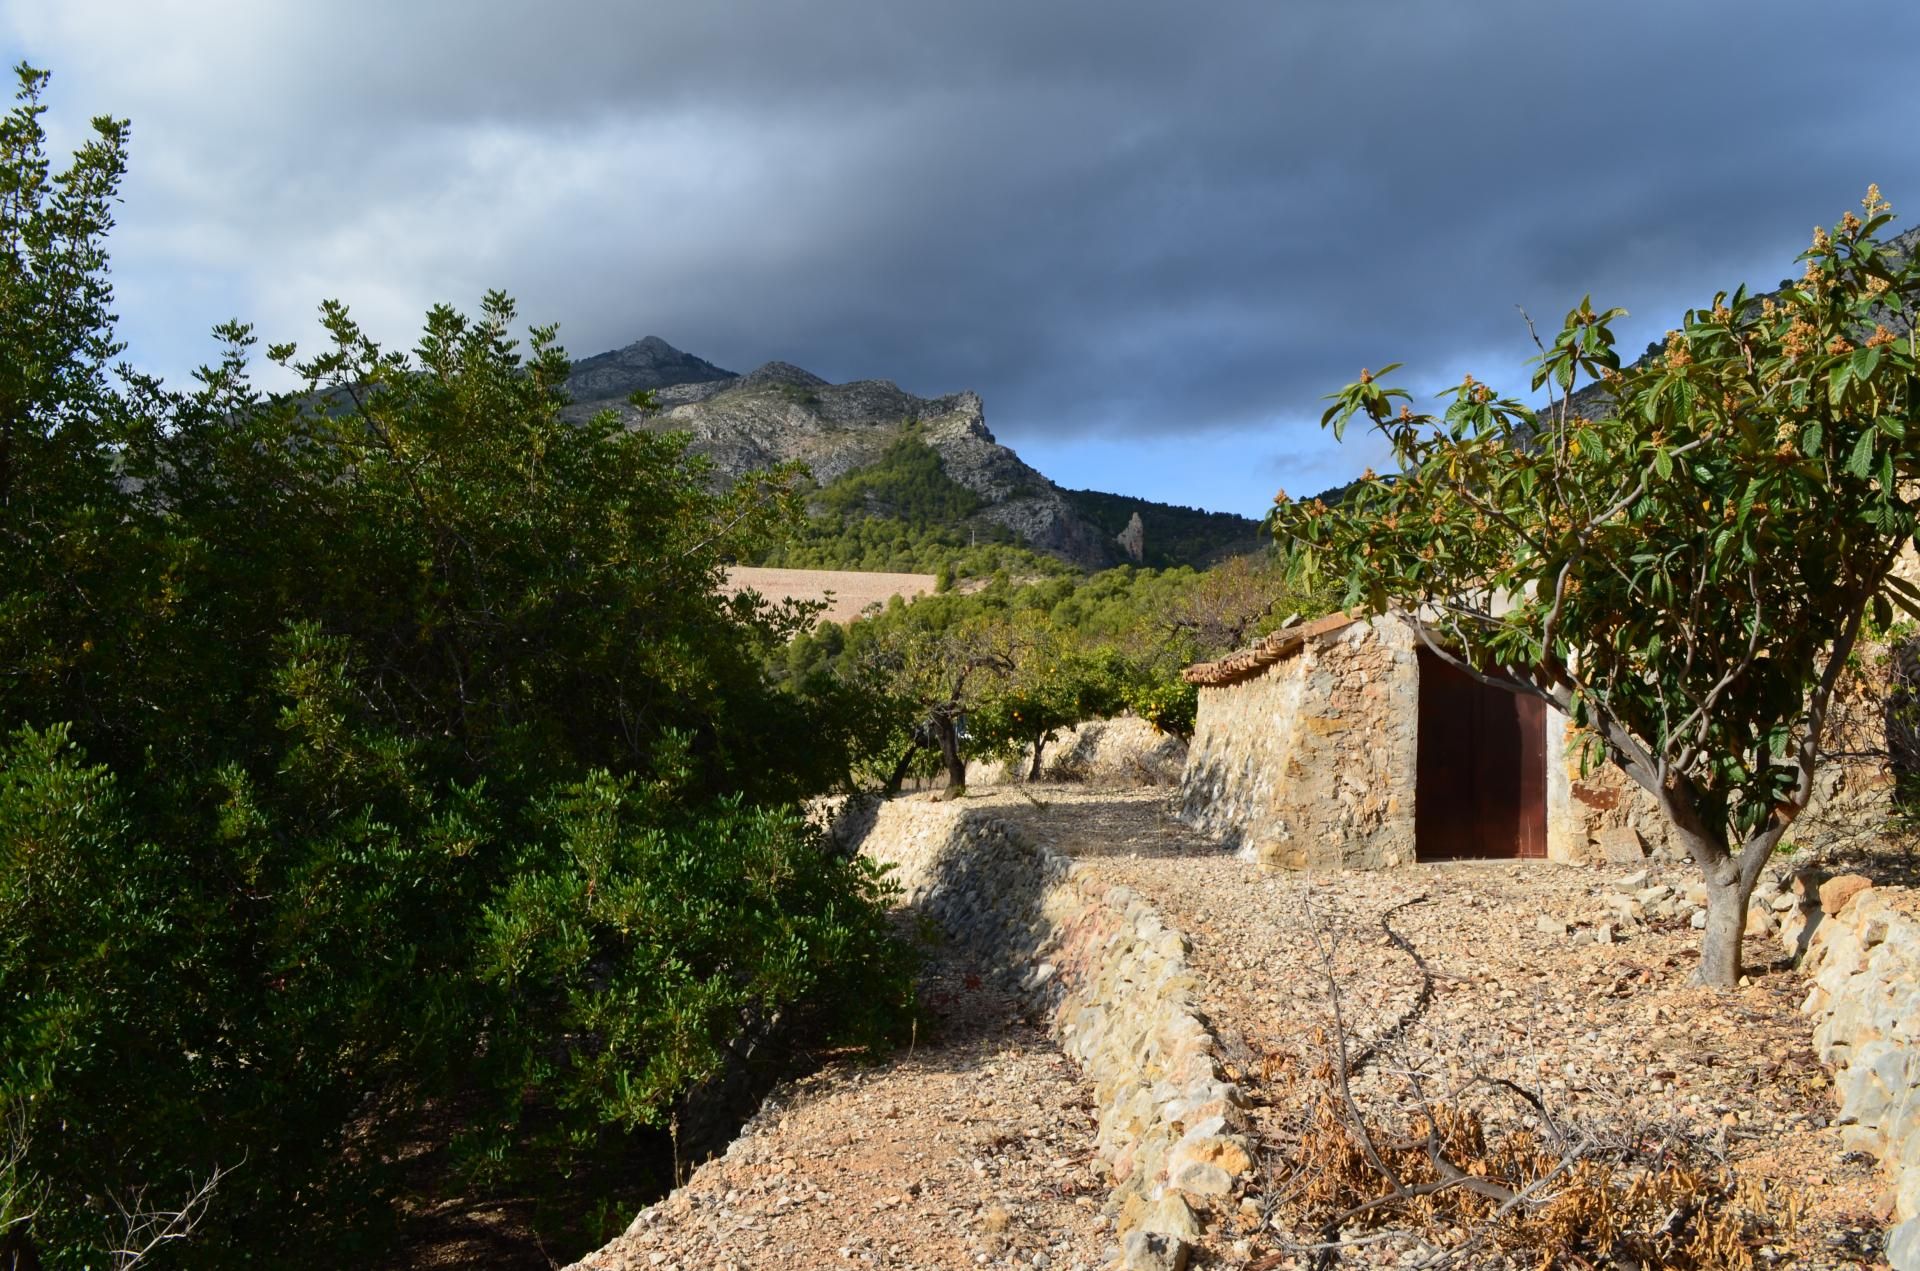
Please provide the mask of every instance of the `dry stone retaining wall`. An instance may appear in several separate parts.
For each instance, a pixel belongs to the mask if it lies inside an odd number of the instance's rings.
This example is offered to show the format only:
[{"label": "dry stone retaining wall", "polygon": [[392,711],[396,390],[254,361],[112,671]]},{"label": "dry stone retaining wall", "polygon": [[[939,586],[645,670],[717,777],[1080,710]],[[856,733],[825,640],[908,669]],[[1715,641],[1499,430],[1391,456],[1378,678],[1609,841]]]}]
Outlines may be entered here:
[{"label": "dry stone retaining wall", "polygon": [[1095,1086],[1099,1155],[1112,1169],[1111,1207],[1129,1268],[1178,1268],[1201,1231],[1209,1199],[1228,1197],[1253,1164],[1239,1089],[1226,1079],[1217,1057],[1217,1041],[1199,1007],[1200,982],[1187,963],[1187,940],[1129,888],[1096,886],[1070,859],[1025,838],[1000,818],[956,804],[895,799],[841,827],[870,857],[893,864],[906,896],[1050,1018],[1054,1035]]},{"label": "dry stone retaining wall", "polygon": [[1843,876],[1820,887],[1823,912],[1808,944],[1804,964],[1815,982],[1803,1009],[1815,1019],[1814,1048],[1820,1059],[1832,1069],[1846,1147],[1877,1155],[1893,1177],[1893,1226],[1886,1253],[1895,1271],[1920,1271],[1920,896],[1905,889],[1870,888],[1857,876]]}]

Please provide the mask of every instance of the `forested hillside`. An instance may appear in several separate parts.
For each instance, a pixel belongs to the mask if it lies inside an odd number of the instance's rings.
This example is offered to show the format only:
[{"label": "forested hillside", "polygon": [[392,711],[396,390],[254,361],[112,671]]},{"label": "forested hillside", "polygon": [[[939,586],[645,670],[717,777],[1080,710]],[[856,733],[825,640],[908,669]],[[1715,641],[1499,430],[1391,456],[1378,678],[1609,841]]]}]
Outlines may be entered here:
[{"label": "forested hillside", "polygon": [[1231,555],[1245,555],[1263,548],[1259,521],[1234,514],[1183,507],[1133,497],[1088,490],[1068,490],[1068,498],[1081,513],[1112,535],[1121,535],[1134,515],[1141,517],[1144,546],[1142,563],[1152,567],[1190,566],[1203,567]]}]

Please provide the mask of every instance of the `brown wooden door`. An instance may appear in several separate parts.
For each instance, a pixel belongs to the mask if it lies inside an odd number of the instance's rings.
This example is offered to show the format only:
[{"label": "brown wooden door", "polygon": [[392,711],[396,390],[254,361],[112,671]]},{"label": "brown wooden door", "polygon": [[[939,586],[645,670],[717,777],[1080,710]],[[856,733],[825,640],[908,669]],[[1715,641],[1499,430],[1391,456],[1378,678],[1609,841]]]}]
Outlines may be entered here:
[{"label": "brown wooden door", "polygon": [[1416,855],[1421,860],[1476,858],[1545,858],[1545,709],[1541,700],[1482,684],[1422,648],[1419,653],[1419,696],[1416,807]]}]

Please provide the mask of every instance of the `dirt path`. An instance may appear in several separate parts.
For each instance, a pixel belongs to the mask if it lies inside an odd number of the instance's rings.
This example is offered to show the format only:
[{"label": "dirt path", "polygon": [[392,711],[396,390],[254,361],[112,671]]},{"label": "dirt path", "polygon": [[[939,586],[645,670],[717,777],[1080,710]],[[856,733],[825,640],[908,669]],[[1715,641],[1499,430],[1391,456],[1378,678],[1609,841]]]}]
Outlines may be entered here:
[{"label": "dirt path", "polygon": [[[1316,1030],[1333,1031],[1322,948],[1331,959],[1355,1054],[1381,1041],[1380,1061],[1363,1068],[1355,1094],[1387,1113],[1407,1100],[1406,1070],[1458,1075],[1478,1070],[1538,1090],[1562,1124],[1584,1132],[1681,1138],[1765,1186],[1772,1202],[1802,1206],[1796,1230],[1776,1232],[1759,1252],[1759,1266],[1874,1267],[1883,1225],[1874,1207],[1885,1185],[1867,1158],[1844,1151],[1825,1075],[1811,1053],[1809,1027],[1798,1011],[1807,985],[1766,938],[1749,940],[1750,986],[1724,994],[1684,984],[1697,960],[1698,935],[1683,918],[1624,926],[1616,943],[1580,942],[1559,923],[1616,916],[1615,871],[1537,863],[1472,862],[1321,876],[1265,874],[1174,822],[1165,814],[1166,791],[1057,788],[983,793],[968,803],[993,809],[1107,879],[1136,889],[1193,940],[1192,961],[1206,983],[1207,1005],[1240,1080],[1259,1100],[1264,1079],[1309,1068],[1327,1053]],[[1211,1241],[1201,1265],[1260,1265],[1262,1243],[1230,1231]],[[1296,1106],[1255,1108],[1274,1145],[1298,1127]],[[1683,868],[1654,866],[1643,886],[1692,884]],[[1381,918],[1418,954],[1419,964],[1388,935]],[[1512,1100],[1516,1119],[1532,1115]]]},{"label": "dirt path", "polygon": [[921,1039],[910,1053],[873,1068],[841,1063],[776,1091],[723,1157],[704,1164],[675,1195],[641,1214],[627,1234],[579,1263],[576,1271],[718,1271],[742,1269],[1021,1267],[1089,1271],[1114,1256],[1110,1225],[1099,1213],[1106,1186],[1092,1152],[1091,1093],[1038,1025],[1020,1017],[1013,1002],[950,949],[933,949],[922,987],[923,1001],[939,1022],[939,1037]]}]

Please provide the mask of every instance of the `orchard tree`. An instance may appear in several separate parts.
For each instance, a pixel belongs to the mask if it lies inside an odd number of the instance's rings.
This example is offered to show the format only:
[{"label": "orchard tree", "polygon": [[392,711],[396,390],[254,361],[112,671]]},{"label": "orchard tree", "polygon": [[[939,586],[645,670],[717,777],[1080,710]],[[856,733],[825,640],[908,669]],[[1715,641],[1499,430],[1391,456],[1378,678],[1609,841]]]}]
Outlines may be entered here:
[{"label": "orchard tree", "polygon": [[907,1018],[912,974],[885,922],[890,889],[871,862],[836,854],[796,807],[848,768],[851,733],[815,702],[768,685],[763,665],[807,614],[720,593],[724,566],[791,532],[800,507],[786,471],[718,492],[683,438],[625,429],[611,411],[577,423],[562,418],[568,362],[549,327],[517,342],[512,302],[491,294],[476,317],[436,307],[411,354],[381,349],[334,303],[322,308],[329,342],[307,360],[275,347],[305,392],[269,397],[250,387],[250,329],[225,325],[223,354],[186,393],[107,367],[117,354],[105,246],[127,127],[107,118],[57,175],[40,124],[44,73],[21,67],[18,103],[0,121],[0,1268],[125,1266],[147,1239],[166,1265],[332,1267],[391,1262],[402,1221],[447,1195],[528,1197],[543,1241],[588,1242],[587,1224],[547,1208],[577,1187],[634,1202],[661,1141],[697,1095],[769,1060],[775,1023],[814,1044],[878,1042]]},{"label": "orchard tree", "polygon": [[1008,669],[989,686],[971,717],[971,733],[983,747],[1014,757],[1028,757],[1028,782],[1040,779],[1045,749],[1062,731],[1085,721],[1117,714],[1125,705],[1133,669],[1113,646],[1089,643],[1072,630],[1056,624],[1045,610],[1036,608],[1017,611],[1008,626]]},{"label": "orchard tree", "polygon": [[1889,599],[1913,610],[1916,593],[1889,572],[1915,527],[1913,478],[1920,474],[1920,415],[1914,323],[1920,262],[1877,237],[1892,218],[1874,187],[1863,209],[1814,234],[1801,279],[1772,296],[1720,293],[1669,334],[1659,355],[1622,369],[1611,325],[1624,311],[1580,304],[1535,361],[1534,390],[1548,385],[1552,403],[1540,412],[1467,377],[1439,417],[1413,411],[1407,393],[1364,371],[1323,415],[1337,436],[1358,415],[1388,439],[1400,471],[1387,478],[1368,473],[1337,506],[1278,497],[1268,520],[1276,538],[1343,583],[1350,609],[1405,619],[1434,653],[1488,681],[1544,699],[1585,731],[1589,758],[1612,762],[1655,799],[1707,881],[1709,914],[1696,981],[1724,987],[1738,982],[1748,899],[1763,865],[1809,800],[1836,685],[1868,614],[1887,621]]}]

